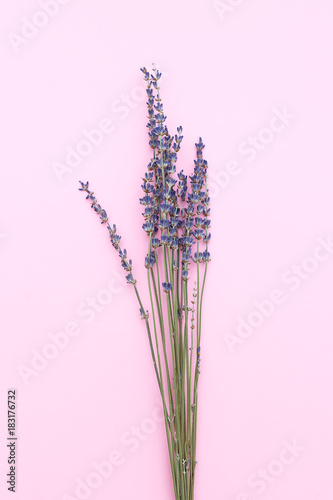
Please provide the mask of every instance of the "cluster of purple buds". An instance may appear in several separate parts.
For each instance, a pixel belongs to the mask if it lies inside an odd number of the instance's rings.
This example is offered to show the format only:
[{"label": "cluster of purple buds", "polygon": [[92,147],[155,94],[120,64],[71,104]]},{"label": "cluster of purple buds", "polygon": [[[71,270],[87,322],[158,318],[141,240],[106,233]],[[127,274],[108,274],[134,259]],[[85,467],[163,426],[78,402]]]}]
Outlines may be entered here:
[{"label": "cluster of purple buds", "polygon": [[148,320],[149,317],[149,313],[147,309],[146,313],[143,308],[140,308],[139,310],[141,318],[141,319],[146,320]]},{"label": "cluster of purple buds", "polygon": [[198,262],[200,263],[204,261],[207,262],[211,261],[210,254],[207,250],[202,251],[204,252],[196,252],[194,253],[194,257],[192,257],[193,262],[197,263]]},{"label": "cluster of purple buds", "polygon": [[[209,232],[210,224],[210,210],[209,205],[210,201],[207,185],[207,161],[203,159],[203,152],[204,146],[201,137],[196,145],[196,154],[193,175],[187,177],[182,170],[176,174],[177,154],[180,150],[183,138],[182,127],[178,127],[176,136],[171,137],[165,124],[166,119],[159,90],[159,80],[162,75],[155,67],[151,73],[145,68],[141,68],[147,85],[148,132],[150,145],[153,151],[153,156],[148,165],[148,171],[143,178],[142,190],[144,194],[140,201],[144,208],[144,222],[142,227],[150,238],[151,244],[148,255],[153,255],[158,246],[167,246],[172,250],[180,253],[179,261],[182,263],[181,276],[184,281],[188,280],[188,267],[191,260],[198,263],[211,261],[208,246],[211,236]],[[154,265],[155,259],[150,260],[147,255],[145,262],[146,268]],[[198,251],[198,244],[205,244],[203,251]],[[195,244],[196,250],[192,258],[192,249]],[[164,287],[164,291],[170,291]]]},{"label": "cluster of purple buds", "polygon": [[162,288],[165,293],[167,293],[171,291],[172,289],[172,283],[168,282],[163,282],[162,284]]},{"label": "cluster of purple buds", "polygon": [[150,256],[148,254],[147,257],[145,259],[145,267],[148,269],[152,268],[155,262],[155,258],[154,253],[151,253]]}]

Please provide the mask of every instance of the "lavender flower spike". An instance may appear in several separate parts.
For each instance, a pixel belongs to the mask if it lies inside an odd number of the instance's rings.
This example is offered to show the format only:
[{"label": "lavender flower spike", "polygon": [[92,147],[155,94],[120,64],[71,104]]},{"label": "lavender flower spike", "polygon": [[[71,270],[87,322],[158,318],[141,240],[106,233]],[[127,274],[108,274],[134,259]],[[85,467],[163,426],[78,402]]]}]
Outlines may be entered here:
[{"label": "lavender flower spike", "polygon": [[130,272],[126,277],[127,283],[135,285],[136,281],[131,271],[132,268],[132,261],[127,258],[127,252],[125,248],[122,252],[120,245],[120,241],[121,237],[116,232],[116,225],[111,226],[108,220],[107,212],[98,204],[93,192],[89,190],[89,182],[85,182],[79,181],[81,185],[80,191],[83,191],[87,193],[86,198],[92,200],[92,209],[99,214],[103,224],[106,224],[109,234],[112,246],[118,251],[119,256],[121,260],[121,264],[125,271],[130,271]]}]

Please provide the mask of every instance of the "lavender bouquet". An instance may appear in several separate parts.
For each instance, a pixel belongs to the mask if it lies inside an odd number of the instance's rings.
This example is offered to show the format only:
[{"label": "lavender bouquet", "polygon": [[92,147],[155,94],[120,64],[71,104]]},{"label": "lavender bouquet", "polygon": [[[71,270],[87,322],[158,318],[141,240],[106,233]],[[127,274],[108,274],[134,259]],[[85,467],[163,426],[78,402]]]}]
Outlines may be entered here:
[{"label": "lavender bouquet", "polygon": [[[200,138],[196,145],[196,157],[193,175],[188,178],[182,170],[176,175],[177,154],[183,141],[182,127],[178,127],[176,136],[170,136],[166,124],[159,84],[161,73],[154,66],[151,74],[145,68],[141,68],[147,86],[148,126],[149,144],[153,153],[142,181],[143,196],[139,202],[144,208],[144,222],[142,227],[148,238],[148,249],[144,264],[147,270],[147,282],[149,291],[151,316],[142,303],[132,265],[126,250],[121,248],[116,226],[110,223],[106,212],[98,202],[88,183],[80,182],[82,191],[86,193],[92,207],[108,230],[112,245],[118,253],[129,284],[133,286],[138,301],[141,318],[145,321],[153,364],[162,401],[175,500],[192,500],[194,496],[194,486],[196,462],[196,450],[198,391],[203,296],[210,253],[208,249],[210,238],[210,201],[207,184],[207,161],[203,159],[204,144]],[[191,292],[188,285],[192,282]]]}]

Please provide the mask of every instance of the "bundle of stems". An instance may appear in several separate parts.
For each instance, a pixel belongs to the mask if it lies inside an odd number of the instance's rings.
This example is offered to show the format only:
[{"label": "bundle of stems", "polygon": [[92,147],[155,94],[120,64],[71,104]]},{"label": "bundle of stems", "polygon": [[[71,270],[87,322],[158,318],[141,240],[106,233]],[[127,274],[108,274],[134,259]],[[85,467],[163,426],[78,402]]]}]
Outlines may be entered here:
[{"label": "bundle of stems", "polygon": [[[116,226],[110,224],[106,211],[101,207],[93,193],[89,188],[89,183],[80,182],[82,191],[86,192],[92,207],[99,215],[102,223],[107,226],[113,247],[118,251],[122,266],[127,273],[127,282],[133,286],[138,301],[141,318],[145,321],[153,364],[162,401],[175,500],[193,500],[196,462],[198,399],[198,385],[200,370],[200,352],[203,297],[210,254],[207,248],[210,240],[209,199],[207,180],[207,161],[203,159],[204,144],[200,138],[196,145],[196,156],[194,170],[189,182],[183,171],[176,172],[177,155],[183,138],[182,127],[178,127],[176,136],[170,136],[166,126],[159,84],[161,74],[154,66],[151,74],[145,68],[141,68],[147,86],[148,126],[149,144],[152,150],[152,156],[143,179],[142,187],[144,195],[139,201],[144,207],[144,221],[143,228],[148,237],[148,250],[145,263],[150,301],[151,318],[143,304],[133,272],[132,262],[128,257],[126,249],[121,248]],[[192,282],[191,291],[188,285]]]}]

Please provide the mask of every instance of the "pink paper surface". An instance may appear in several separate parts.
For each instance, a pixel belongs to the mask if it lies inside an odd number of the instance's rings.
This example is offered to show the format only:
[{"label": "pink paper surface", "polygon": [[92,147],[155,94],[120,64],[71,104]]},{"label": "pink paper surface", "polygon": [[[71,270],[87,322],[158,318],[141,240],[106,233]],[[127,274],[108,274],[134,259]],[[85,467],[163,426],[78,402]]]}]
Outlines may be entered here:
[{"label": "pink paper surface", "polygon": [[[1,394],[0,423],[1,499],[32,500],[133,500],[169,500],[174,498],[158,392],[144,325],[139,318],[135,296],[125,279],[106,231],[78,189],[78,180],[87,181],[121,233],[123,243],[133,260],[140,287],[147,304],[144,258],[148,241],[141,228],[140,183],[149,161],[144,84],[139,68],[155,62],[162,73],[161,92],[171,134],[182,124],[185,135],[177,167],[191,173],[197,138],[202,135],[209,164],[212,205],[212,254],[204,302],[198,432],[196,500],[331,500],[333,448],[332,363],[333,230],[332,221],[332,4],[326,1],[294,0],[253,0],[141,2],[56,0],[25,1],[3,3],[1,19],[1,205],[0,228],[1,282]],[[8,491],[7,389],[15,388],[17,399],[16,494]]]}]

